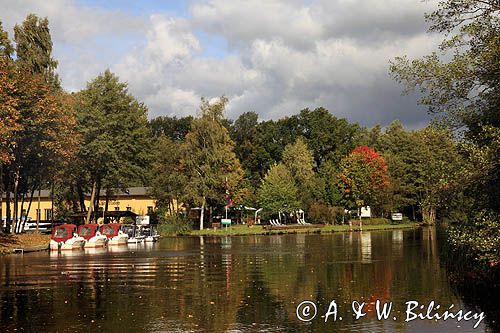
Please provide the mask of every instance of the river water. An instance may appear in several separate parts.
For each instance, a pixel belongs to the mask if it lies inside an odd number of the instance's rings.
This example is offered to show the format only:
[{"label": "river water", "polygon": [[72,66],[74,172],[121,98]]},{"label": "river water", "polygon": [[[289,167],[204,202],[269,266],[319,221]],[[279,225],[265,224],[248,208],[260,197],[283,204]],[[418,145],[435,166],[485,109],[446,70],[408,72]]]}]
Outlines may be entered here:
[{"label": "river water", "polygon": [[[443,309],[462,310],[478,314],[482,311],[480,303],[465,303],[449,282],[448,275],[440,258],[434,229],[423,229],[307,235],[303,234],[224,237],[206,237],[166,238],[155,244],[110,248],[91,252],[37,253],[0,257],[0,331],[59,332],[259,332],[491,332],[495,319],[487,316],[473,329],[478,320],[443,320],[415,319],[407,322],[406,302],[415,301],[426,308],[432,300]],[[313,302],[317,310],[314,319],[306,322],[297,318],[297,306],[305,300]],[[377,320],[376,300],[393,306],[387,319]],[[314,306],[304,303],[298,312],[302,320],[308,320],[313,316]],[[364,303],[361,309],[365,316],[354,318],[353,301],[355,306]],[[329,315],[325,324],[325,315],[330,305],[338,313]]]}]

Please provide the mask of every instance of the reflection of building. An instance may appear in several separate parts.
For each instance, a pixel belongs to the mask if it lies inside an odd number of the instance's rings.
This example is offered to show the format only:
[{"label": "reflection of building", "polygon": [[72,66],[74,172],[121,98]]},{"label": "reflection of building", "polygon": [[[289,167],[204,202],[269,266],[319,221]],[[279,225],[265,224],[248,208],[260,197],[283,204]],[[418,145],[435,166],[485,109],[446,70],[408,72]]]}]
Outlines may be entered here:
[{"label": "reflection of building", "polygon": [[[117,210],[115,211],[126,210],[131,211],[139,215],[146,215],[155,208],[155,200],[152,196],[148,194],[148,188],[142,187],[130,187],[127,192],[119,191],[109,195],[108,210]],[[49,190],[42,190],[40,193],[40,210],[38,210],[38,192],[35,192],[32,201],[29,216],[32,220],[36,220],[38,215],[41,220],[50,220],[52,217],[52,198]],[[19,207],[18,216],[25,216],[29,203],[29,198],[27,198],[22,209],[21,215],[21,201],[18,205]],[[6,210],[5,193],[2,202],[2,219],[7,215]],[[104,209],[106,202],[105,195],[101,195],[99,205],[100,209]],[[88,209],[90,201],[90,194],[85,194],[85,205]],[[14,210],[13,195],[11,195],[11,217],[14,217]]]}]

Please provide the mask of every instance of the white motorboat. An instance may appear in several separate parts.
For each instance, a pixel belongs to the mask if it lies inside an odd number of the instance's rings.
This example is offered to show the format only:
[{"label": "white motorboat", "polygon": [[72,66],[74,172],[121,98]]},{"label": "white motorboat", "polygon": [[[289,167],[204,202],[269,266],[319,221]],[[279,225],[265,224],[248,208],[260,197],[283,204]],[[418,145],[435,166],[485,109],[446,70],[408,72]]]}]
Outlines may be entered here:
[{"label": "white motorboat", "polygon": [[108,245],[126,245],[128,241],[128,235],[121,230],[121,226],[123,226],[119,223],[111,223],[109,224],[105,224],[101,226],[100,230],[101,234],[105,235],[108,239]]},{"label": "white motorboat", "polygon": [[79,236],[77,232],[77,227],[73,224],[66,224],[54,227],[51,238],[49,246],[51,251],[64,250],[68,250],[81,249],[85,243],[85,239]]},{"label": "white motorboat", "polygon": [[84,248],[92,248],[103,247],[107,244],[108,238],[100,233],[98,224],[86,224],[78,226],[78,235],[85,239],[85,243]]}]

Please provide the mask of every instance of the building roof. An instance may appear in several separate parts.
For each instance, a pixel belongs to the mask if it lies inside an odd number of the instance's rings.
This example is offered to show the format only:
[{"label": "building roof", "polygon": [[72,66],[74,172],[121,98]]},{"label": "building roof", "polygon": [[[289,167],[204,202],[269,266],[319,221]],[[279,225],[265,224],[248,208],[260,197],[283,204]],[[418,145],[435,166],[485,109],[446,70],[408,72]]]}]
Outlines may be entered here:
[{"label": "building roof", "polygon": [[[150,187],[129,187],[126,191],[120,190],[117,192],[110,192],[110,197],[112,198],[118,196],[125,198],[127,196],[150,196]],[[50,198],[51,194],[50,190],[45,189],[40,191],[40,198]],[[33,196],[33,200],[38,197],[38,193],[36,190]],[[3,193],[2,198],[6,199],[6,193]],[[85,196],[90,196],[92,193],[85,193]],[[101,193],[101,197],[102,199],[106,193]],[[11,200],[15,196],[11,193]]]}]

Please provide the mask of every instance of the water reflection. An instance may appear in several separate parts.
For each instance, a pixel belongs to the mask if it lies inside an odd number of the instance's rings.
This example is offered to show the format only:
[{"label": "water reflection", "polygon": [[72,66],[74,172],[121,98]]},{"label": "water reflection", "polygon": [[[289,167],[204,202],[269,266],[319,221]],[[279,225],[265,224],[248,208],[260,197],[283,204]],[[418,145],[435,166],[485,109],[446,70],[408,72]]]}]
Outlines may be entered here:
[{"label": "water reflection", "polygon": [[[350,332],[366,331],[381,332],[385,331],[418,332],[426,331],[449,332],[489,331],[488,325],[482,325],[474,331],[470,323],[415,321],[406,324],[402,314],[404,301],[415,299],[424,304],[433,299],[440,304],[468,308],[449,285],[446,273],[439,261],[435,231],[426,229],[404,231],[360,232],[325,235],[275,235],[271,236],[167,238],[158,243],[56,253],[42,253],[0,257],[0,327],[3,333],[22,329],[30,331],[83,331],[98,329],[108,332],[121,332],[125,329],[140,332],[172,332],[179,331],[212,332],[329,332],[338,330]],[[324,313],[333,298],[337,301],[342,321],[324,323],[320,316],[308,324],[296,319],[296,306],[304,300],[313,300]],[[378,300],[393,301],[398,320],[377,321],[373,304]],[[366,302],[367,317],[355,321],[349,308],[352,300]]]}]

